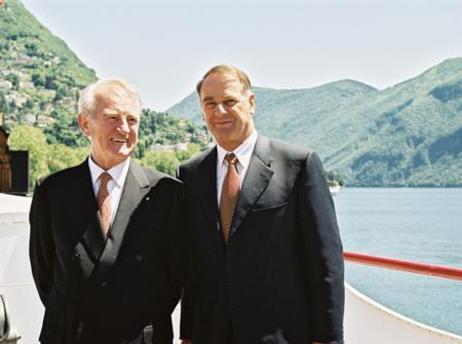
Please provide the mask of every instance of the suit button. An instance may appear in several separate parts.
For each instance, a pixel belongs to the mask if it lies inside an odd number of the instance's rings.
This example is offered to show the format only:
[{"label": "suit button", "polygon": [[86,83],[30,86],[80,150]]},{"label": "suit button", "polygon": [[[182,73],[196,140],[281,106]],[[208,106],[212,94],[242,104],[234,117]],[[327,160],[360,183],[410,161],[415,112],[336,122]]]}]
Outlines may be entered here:
[{"label": "suit button", "polygon": [[78,261],[80,257],[81,256],[77,253],[74,253],[72,257],[73,262],[74,261]]},{"label": "suit button", "polygon": [[100,285],[102,288],[106,287],[107,283],[107,281],[103,281]]},{"label": "suit button", "polygon": [[86,297],[82,297],[81,300],[81,304],[87,304],[88,302],[88,298]]},{"label": "suit button", "polygon": [[149,195],[148,197],[145,198],[146,201],[149,201],[150,199]]},{"label": "suit button", "polygon": [[142,254],[137,254],[135,257],[135,258],[137,262],[141,262],[143,259],[143,258]]},{"label": "suit button", "polygon": [[230,277],[228,277],[225,279],[225,283],[227,286],[231,284],[232,280]]},{"label": "suit button", "polygon": [[83,332],[84,323],[81,321],[80,321],[77,326],[76,329],[76,334],[79,335]]}]

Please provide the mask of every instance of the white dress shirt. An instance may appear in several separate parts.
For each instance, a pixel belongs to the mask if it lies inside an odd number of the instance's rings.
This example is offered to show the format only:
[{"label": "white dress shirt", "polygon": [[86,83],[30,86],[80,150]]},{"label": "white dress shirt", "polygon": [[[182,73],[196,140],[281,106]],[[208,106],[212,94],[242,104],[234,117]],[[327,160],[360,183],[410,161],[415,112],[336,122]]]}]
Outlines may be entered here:
[{"label": "white dress shirt", "polygon": [[96,197],[99,190],[100,181],[99,177],[103,172],[107,172],[111,175],[112,179],[108,183],[108,189],[111,207],[111,215],[110,222],[112,226],[115,216],[120,200],[122,192],[126,179],[128,172],[130,162],[130,158],[128,158],[121,163],[117,165],[106,171],[104,170],[94,162],[92,157],[90,155],[88,161],[92,182],[93,189]]},{"label": "white dress shirt", "polygon": [[[238,162],[236,166],[239,174],[239,180],[240,184],[239,188],[241,189],[245,177],[249,167],[250,161],[257,139],[258,135],[255,129],[254,129],[251,135],[240,145],[236,149],[232,151],[238,159]],[[228,165],[227,161],[224,158],[227,153],[232,153],[227,151],[219,145],[217,143],[217,188],[218,206],[220,205],[220,201],[222,188],[225,176],[226,176]]]}]

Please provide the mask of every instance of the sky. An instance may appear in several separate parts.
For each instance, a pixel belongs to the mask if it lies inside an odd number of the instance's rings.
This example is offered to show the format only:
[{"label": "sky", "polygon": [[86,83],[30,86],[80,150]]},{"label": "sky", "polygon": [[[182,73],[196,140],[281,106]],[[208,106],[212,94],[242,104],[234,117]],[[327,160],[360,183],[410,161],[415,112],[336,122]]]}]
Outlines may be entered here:
[{"label": "sky", "polygon": [[210,67],[222,63],[230,63],[244,70],[256,86],[276,88],[307,88],[342,79],[353,79],[381,89],[394,85],[419,74],[448,58],[462,56],[462,0],[190,0],[22,0],[28,9],[53,33],[63,39],[87,66],[94,69],[99,77],[122,77],[137,87],[144,105],[158,111],[166,110],[191,93],[197,82]]}]

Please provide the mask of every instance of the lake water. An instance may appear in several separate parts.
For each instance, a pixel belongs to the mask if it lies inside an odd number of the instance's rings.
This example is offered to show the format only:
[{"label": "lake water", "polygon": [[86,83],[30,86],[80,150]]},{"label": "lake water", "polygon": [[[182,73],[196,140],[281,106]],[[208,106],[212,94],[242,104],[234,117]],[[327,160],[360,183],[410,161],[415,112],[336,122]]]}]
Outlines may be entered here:
[{"label": "lake water", "polygon": [[[462,189],[388,189],[366,188],[344,188],[334,198],[345,251],[355,252],[462,268]],[[346,263],[346,280],[359,291],[391,309],[425,324],[460,335],[462,335],[462,281],[431,277],[379,268],[364,266],[352,263]]]}]

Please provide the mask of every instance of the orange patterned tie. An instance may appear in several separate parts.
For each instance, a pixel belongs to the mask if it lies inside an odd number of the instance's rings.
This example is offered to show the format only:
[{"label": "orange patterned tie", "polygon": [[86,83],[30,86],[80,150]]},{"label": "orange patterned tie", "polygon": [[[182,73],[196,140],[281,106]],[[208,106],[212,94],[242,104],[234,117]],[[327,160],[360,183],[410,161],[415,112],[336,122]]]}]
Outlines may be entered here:
[{"label": "orange patterned tie", "polygon": [[240,186],[239,176],[236,165],[238,161],[237,157],[232,153],[226,153],[225,159],[228,163],[228,167],[226,175],[223,183],[221,196],[220,203],[220,217],[223,237],[226,243],[228,240],[231,226],[233,215],[238,198],[239,194],[239,184]]},{"label": "orange patterned tie", "polygon": [[111,210],[111,206],[109,194],[108,189],[108,182],[112,179],[110,173],[104,172],[99,176],[100,184],[97,196],[98,206],[99,206],[100,218],[103,231],[106,237],[110,229]]}]

